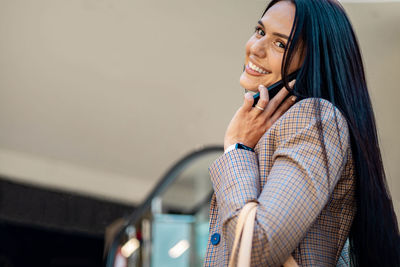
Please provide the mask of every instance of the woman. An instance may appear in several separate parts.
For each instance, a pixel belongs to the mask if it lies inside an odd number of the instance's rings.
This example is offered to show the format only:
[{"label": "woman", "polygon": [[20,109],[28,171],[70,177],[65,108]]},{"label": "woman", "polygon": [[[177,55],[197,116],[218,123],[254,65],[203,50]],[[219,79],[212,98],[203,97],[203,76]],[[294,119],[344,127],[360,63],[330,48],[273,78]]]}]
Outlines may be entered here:
[{"label": "woman", "polygon": [[[340,256],[346,240],[350,240],[350,257],[352,266],[400,266],[400,248],[398,224],[386,183],[377,137],[374,117],[365,79],[362,61],[357,41],[348,18],[339,3],[333,0],[274,0],[268,6],[246,46],[245,70],[241,76],[240,83],[246,89],[254,92],[259,91],[261,96],[258,104],[254,107],[251,93],[245,94],[244,103],[235,114],[227,129],[224,141],[226,152],[211,165],[210,172],[215,193],[211,201],[210,214],[210,235],[205,262],[205,266],[226,266],[231,252],[238,215],[242,207],[250,201],[258,201],[251,258],[251,266],[281,266],[291,254],[300,266],[334,266],[343,261]],[[285,87],[297,97],[297,104],[292,96],[283,101],[288,93],[285,88],[269,101],[266,87],[281,79],[285,82]],[[295,84],[289,82],[286,76],[299,68]]]}]

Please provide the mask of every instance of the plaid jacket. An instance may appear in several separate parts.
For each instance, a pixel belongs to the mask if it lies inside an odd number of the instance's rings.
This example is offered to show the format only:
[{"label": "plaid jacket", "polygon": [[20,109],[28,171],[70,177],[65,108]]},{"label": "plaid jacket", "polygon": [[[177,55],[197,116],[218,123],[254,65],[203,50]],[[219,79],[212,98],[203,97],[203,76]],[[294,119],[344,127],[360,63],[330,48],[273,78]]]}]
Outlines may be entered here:
[{"label": "plaid jacket", "polygon": [[[233,242],[238,213],[245,204],[253,199],[258,201],[251,259],[251,266],[281,266],[291,254],[300,266],[333,266],[344,264],[346,260],[340,257],[343,248],[347,239],[355,213],[355,178],[348,126],[344,117],[329,101],[312,98],[300,101],[294,105],[268,130],[255,147],[255,152],[239,149],[233,150],[219,157],[210,167],[210,174],[214,190],[210,208],[210,234],[204,266],[227,266]],[[322,111],[318,117],[318,110]]]}]

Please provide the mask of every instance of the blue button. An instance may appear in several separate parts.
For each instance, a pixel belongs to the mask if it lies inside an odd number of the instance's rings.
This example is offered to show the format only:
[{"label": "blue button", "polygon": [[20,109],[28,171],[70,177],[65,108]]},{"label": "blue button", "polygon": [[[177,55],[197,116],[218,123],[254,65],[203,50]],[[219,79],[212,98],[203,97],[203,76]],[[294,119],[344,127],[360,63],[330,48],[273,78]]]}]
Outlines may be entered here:
[{"label": "blue button", "polygon": [[215,245],[219,244],[220,240],[220,234],[218,233],[214,233],[211,237],[211,242],[214,246]]}]

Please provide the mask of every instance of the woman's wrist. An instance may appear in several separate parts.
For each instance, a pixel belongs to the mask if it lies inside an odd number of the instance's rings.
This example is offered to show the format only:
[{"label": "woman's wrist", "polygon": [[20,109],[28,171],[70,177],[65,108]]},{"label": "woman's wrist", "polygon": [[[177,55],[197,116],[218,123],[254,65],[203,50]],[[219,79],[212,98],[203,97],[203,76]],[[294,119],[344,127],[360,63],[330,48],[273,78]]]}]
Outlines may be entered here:
[{"label": "woman's wrist", "polygon": [[241,143],[235,143],[237,144],[233,144],[229,146],[225,149],[224,153],[227,153],[235,149],[241,149],[249,151],[254,152],[254,149]]}]

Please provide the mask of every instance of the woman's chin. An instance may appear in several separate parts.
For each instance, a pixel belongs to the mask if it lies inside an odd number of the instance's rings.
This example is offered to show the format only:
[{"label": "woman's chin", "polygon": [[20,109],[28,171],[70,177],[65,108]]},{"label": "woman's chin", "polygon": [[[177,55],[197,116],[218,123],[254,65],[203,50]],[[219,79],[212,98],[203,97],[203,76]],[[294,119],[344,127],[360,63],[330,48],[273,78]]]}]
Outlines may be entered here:
[{"label": "woman's chin", "polygon": [[258,92],[258,85],[253,82],[248,81],[247,79],[243,79],[243,77],[241,77],[240,80],[240,85],[245,89],[249,91]]}]

